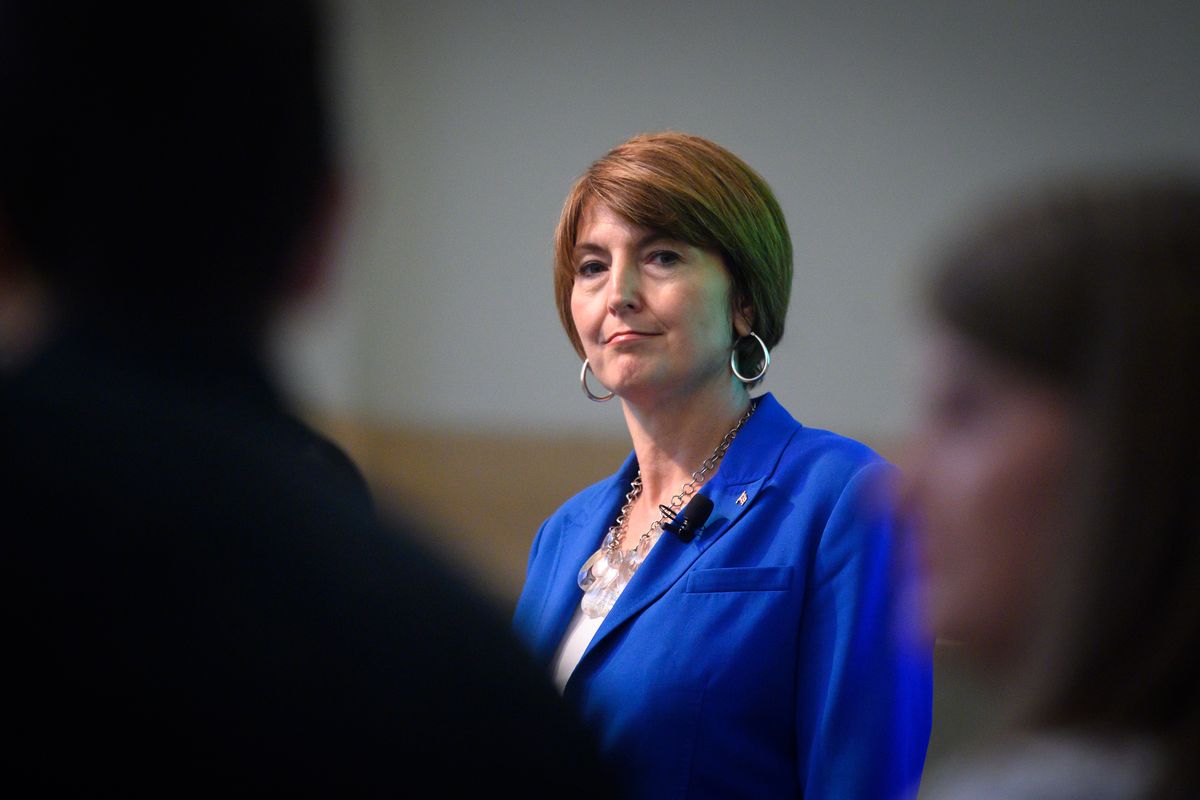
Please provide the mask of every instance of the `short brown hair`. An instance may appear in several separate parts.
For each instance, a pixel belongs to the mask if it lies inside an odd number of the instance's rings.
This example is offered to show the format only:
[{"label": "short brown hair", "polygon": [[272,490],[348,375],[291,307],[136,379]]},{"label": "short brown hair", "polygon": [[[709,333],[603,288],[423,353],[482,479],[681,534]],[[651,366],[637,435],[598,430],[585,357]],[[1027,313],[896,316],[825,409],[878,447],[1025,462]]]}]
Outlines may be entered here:
[{"label": "short brown hair", "polygon": [[772,348],[782,337],[792,278],[792,244],[782,212],[767,182],[733,153],[704,138],[676,132],[661,132],[634,136],[592,164],[573,185],[565,201],[555,235],[555,297],[561,321],[577,353],[585,354],[571,314],[570,301],[575,275],[573,260],[580,219],[591,203],[603,204],[635,225],[660,231],[672,238],[720,253],[731,278],[737,302],[751,308],[753,330]]}]

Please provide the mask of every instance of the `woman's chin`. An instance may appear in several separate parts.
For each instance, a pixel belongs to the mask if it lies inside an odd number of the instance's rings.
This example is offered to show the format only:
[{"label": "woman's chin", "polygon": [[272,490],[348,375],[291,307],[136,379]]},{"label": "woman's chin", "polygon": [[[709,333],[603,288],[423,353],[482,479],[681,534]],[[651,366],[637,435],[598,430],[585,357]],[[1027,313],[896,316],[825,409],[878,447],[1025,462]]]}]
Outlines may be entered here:
[{"label": "woman's chin", "polygon": [[634,367],[621,370],[611,377],[610,381],[600,380],[606,387],[620,398],[630,400],[636,398],[643,398],[661,393],[669,389],[670,381],[665,380],[664,376],[656,375],[651,371]]}]

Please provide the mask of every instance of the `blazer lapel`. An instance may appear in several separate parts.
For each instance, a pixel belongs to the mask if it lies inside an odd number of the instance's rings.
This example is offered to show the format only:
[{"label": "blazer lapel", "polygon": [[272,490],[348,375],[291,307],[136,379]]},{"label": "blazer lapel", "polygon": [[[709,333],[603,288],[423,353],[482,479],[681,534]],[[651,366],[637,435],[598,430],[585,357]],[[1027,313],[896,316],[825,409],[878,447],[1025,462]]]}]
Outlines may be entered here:
[{"label": "blazer lapel", "polygon": [[616,602],[587,648],[580,663],[615,630],[660,598],[680,579],[700,556],[729,530],[752,505],[763,485],[773,473],[786,444],[800,425],[767,393],[758,400],[759,407],[734,440],[712,480],[700,490],[715,504],[710,518],[693,541],[685,544],[670,534],[662,534],[648,556]]},{"label": "blazer lapel", "polygon": [[551,575],[551,583],[537,629],[538,635],[533,647],[536,656],[541,663],[549,663],[562,639],[582,596],[577,580],[579,571],[585,562],[599,547],[608,528],[615,520],[637,468],[636,457],[631,453],[618,471],[604,482],[593,501],[582,508],[567,524],[570,528],[569,534],[560,537],[559,549]]}]

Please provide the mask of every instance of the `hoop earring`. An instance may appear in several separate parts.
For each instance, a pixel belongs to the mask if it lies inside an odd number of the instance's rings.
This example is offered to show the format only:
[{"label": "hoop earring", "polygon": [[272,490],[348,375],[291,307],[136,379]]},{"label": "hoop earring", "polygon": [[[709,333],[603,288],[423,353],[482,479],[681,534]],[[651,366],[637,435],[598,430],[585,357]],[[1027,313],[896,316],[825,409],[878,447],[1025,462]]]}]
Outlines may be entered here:
[{"label": "hoop earring", "polygon": [[590,364],[588,359],[584,360],[580,374],[580,380],[583,391],[588,398],[594,402],[605,402],[612,399],[615,395],[610,391],[605,395],[596,395],[589,389],[587,381],[587,375],[590,370]]},{"label": "hoop earring", "polygon": [[761,369],[756,375],[749,377],[743,375],[739,370],[737,362],[737,348],[736,343],[731,352],[730,365],[733,374],[742,382],[748,384],[756,382],[762,379],[765,375],[770,365],[770,354],[769,350],[763,341],[758,335],[751,331],[749,334],[758,344],[762,351],[763,356]]}]

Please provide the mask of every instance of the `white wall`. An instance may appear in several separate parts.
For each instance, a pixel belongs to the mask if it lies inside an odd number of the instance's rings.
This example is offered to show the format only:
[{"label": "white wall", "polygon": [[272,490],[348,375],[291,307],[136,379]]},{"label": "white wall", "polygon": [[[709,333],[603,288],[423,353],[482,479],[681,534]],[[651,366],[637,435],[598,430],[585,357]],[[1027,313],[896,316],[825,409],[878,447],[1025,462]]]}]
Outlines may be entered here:
[{"label": "white wall", "polygon": [[1200,164],[1200,4],[1185,2],[897,2],[891,3],[707,2],[338,2],[337,97],[345,117],[352,209],[333,299],[294,326],[285,340],[298,392],[311,404],[421,427],[620,430],[620,410],[587,403],[577,388],[578,361],[558,325],[550,283],[550,238],[568,184],[594,159],[635,132],[671,128],[708,136],[741,156],[771,182],[788,218],[796,250],[796,275],[787,335],[776,352],[767,384],[802,421],[862,436],[895,434],[906,418],[914,268],[942,230],[984,193],[1046,170],[1164,158]]}]

